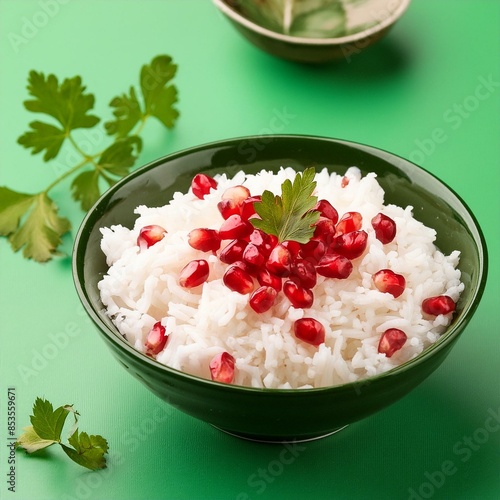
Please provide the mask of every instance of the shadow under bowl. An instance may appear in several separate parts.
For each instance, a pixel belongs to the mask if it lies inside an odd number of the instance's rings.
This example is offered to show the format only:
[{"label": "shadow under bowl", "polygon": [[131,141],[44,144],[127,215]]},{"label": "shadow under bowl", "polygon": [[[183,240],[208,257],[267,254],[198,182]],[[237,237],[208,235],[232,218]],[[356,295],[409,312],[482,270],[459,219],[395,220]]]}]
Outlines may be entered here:
[{"label": "shadow under bowl", "polygon": [[[120,363],[158,397],[186,413],[233,434],[251,439],[277,442],[312,439],[329,434],[349,424],[364,418],[397,401],[424,380],[444,361],[477,308],[485,286],[487,270],[487,254],[483,234],[473,214],[457,194],[430,173],[402,158],[376,148],[351,142],[320,137],[289,135],[273,135],[236,138],[198,146],[163,157],[133,172],[106,192],[86,215],[76,237],[73,256],[73,276],[79,298],[102,338]],[[231,176],[241,169],[250,174],[265,169],[276,171],[283,165],[300,170],[313,165],[318,171],[324,167],[342,175],[352,165],[359,167],[363,175],[374,171],[386,194],[385,202],[402,206],[413,205],[415,218],[437,231],[436,245],[446,255],[457,249],[461,254],[459,266],[465,286],[451,324],[438,340],[417,357],[386,373],[353,383],[332,387],[302,390],[257,389],[218,383],[195,377],[165,366],[135,350],[119,333],[107,315],[99,296],[98,283],[107,271],[105,256],[100,249],[100,228],[118,224],[132,228],[136,217],[134,210],[138,205],[161,206],[167,203],[176,191],[186,192],[195,173],[203,172],[212,175],[223,172]]]}]

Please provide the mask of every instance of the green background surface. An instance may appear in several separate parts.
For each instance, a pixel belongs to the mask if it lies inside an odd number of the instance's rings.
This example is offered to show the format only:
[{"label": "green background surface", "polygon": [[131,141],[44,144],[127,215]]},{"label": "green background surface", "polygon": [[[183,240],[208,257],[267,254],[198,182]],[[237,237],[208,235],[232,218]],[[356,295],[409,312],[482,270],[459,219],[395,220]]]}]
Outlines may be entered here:
[{"label": "green background surface", "polygon": [[[67,255],[41,266],[13,253],[4,237],[0,241],[1,364],[0,401],[0,498],[21,500],[62,499],[385,499],[440,498],[493,500],[500,498],[500,312],[499,302],[500,74],[500,3],[495,0],[414,0],[406,14],[385,39],[362,54],[353,54],[337,64],[313,67],[281,61],[256,49],[240,37],[209,1],[195,0],[130,1],[62,0],[18,1],[0,0],[0,184],[24,192],[38,192],[64,171],[66,150],[50,165],[15,143],[34,117],[21,106],[27,97],[26,78],[31,68],[65,77],[81,74],[88,90],[96,95],[96,113],[107,119],[111,117],[107,104],[113,96],[137,84],[139,68],[158,54],[169,53],[180,67],[174,83],[178,86],[180,118],[171,132],[150,120],[143,133],[145,144],[137,165],[181,149],[215,140],[253,134],[286,133],[314,134],[366,143],[409,158],[440,177],[460,194],[476,215],[484,231],[490,252],[489,282],[477,313],[443,366],[403,400],[329,438],[292,447],[247,442],[231,437],[160,402],[116,363],[82,311],[73,286],[70,255],[73,236],[83,216],[69,194],[69,180],[50,193],[74,227],[63,243]],[[16,453],[16,492],[8,491],[7,388],[15,387],[18,433],[27,425],[35,397],[44,396],[58,406],[72,402],[81,414],[80,429],[104,435],[110,443],[109,468],[100,472],[88,472],[67,459],[60,449],[52,448],[38,458]],[[89,139],[102,149],[106,139],[99,134]],[[51,15],[42,16],[50,3]]]}]

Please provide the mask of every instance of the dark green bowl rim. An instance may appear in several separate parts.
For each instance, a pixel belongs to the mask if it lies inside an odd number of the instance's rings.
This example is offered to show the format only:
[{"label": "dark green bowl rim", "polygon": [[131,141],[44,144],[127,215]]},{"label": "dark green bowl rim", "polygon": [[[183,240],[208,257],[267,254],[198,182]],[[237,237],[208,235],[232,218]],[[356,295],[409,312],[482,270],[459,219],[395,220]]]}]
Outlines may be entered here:
[{"label": "dark green bowl rim", "polygon": [[210,148],[227,146],[244,141],[261,140],[264,136],[260,135],[244,136],[214,141],[191,147],[163,156],[136,169],[103,193],[83,219],[76,235],[73,248],[72,270],[75,287],[84,308],[100,331],[118,348],[126,354],[128,358],[133,358],[146,365],[153,371],[161,371],[175,378],[190,380],[194,383],[203,385],[207,384],[216,386],[222,390],[231,391],[244,391],[256,393],[279,394],[288,397],[295,395],[308,393],[350,391],[376,381],[396,376],[426,361],[437,350],[443,349],[459,335],[476,310],[483,294],[488,274],[488,258],[486,242],[478,221],[464,200],[448,185],[429,171],[394,153],[362,143],[329,137],[303,134],[271,134],[264,137],[274,140],[313,140],[336,143],[351,147],[376,156],[384,155],[384,159],[394,161],[397,168],[403,164],[423,171],[444,187],[458,200],[473,222],[480,241],[476,241],[480,265],[477,287],[471,300],[459,319],[442,335],[438,341],[428,347],[419,355],[386,372],[356,381],[334,386],[305,389],[282,389],[256,388],[238,385],[223,384],[185,373],[162,364],[138,351],[115,331],[109,329],[96,312],[87,296],[83,284],[83,257],[81,245],[86,243],[90,233],[87,229],[88,224],[94,228],[94,220],[103,213],[99,208],[118,190],[132,179],[169,161]]}]

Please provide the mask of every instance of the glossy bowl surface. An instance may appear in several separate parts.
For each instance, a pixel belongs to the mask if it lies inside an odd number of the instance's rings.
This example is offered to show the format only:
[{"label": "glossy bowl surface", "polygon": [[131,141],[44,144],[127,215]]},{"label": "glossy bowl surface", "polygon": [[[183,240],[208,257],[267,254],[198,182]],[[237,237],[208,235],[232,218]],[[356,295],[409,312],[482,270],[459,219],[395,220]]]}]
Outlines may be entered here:
[{"label": "glossy bowl surface", "polygon": [[405,12],[409,6],[411,0],[396,0],[388,3],[377,0],[357,0],[358,11],[364,11],[361,16],[365,22],[357,24],[350,28],[340,32],[334,37],[327,38],[310,36],[300,36],[278,32],[250,14],[239,4],[238,0],[212,0],[214,4],[223,14],[239,33],[250,42],[259,48],[275,56],[289,60],[305,63],[324,63],[342,59],[350,60],[351,55],[359,53],[382,38]]},{"label": "glossy bowl surface", "polygon": [[[430,173],[402,158],[372,147],[341,140],[307,136],[282,135],[244,137],[207,144],[181,151],[159,159],[135,171],[107,191],[87,214],[76,236],[73,259],[73,275],[79,298],[97,328],[99,334],[119,362],[155,394],[178,409],[233,434],[259,440],[274,441],[311,439],[325,435],[376,412],[404,396],[433,372],[445,359],[474,313],[484,289],[487,271],[487,255],[483,234],[473,214],[457,194]],[[305,390],[286,390],[256,389],[216,383],[195,377],[164,366],[138,352],[121,337],[108,317],[100,300],[97,284],[107,270],[104,254],[100,250],[100,228],[116,224],[132,227],[135,219],[134,210],[138,205],[159,206],[166,204],[175,191],[186,192],[194,175],[200,171],[212,175],[222,171],[231,176],[241,169],[248,173],[255,173],[264,168],[276,171],[281,166],[290,166],[298,170],[314,165],[317,170],[325,167],[342,175],[352,165],[359,167],[363,174],[374,171],[386,193],[385,202],[414,207],[414,217],[437,231],[436,245],[446,254],[456,249],[461,252],[460,265],[465,289],[458,303],[453,322],[439,340],[416,358],[384,374],[361,381],[334,387]]]}]

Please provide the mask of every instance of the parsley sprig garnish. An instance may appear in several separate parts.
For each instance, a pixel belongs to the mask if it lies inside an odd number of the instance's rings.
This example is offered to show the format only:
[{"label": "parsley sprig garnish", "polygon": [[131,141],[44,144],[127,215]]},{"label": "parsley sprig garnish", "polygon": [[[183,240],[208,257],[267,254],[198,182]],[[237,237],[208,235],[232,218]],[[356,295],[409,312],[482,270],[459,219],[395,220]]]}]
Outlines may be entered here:
[{"label": "parsley sprig garnish", "polygon": [[176,73],[177,67],[170,56],[160,55],[142,67],[139,80],[140,97],[132,85],[128,92],[113,98],[110,102],[114,119],[104,123],[103,137],[109,136],[111,143],[105,149],[95,152],[89,152],[81,139],[81,130],[95,129],[102,119],[91,113],[95,100],[94,95],[87,92],[80,76],[64,79],[61,83],[55,75],[31,71],[28,80],[28,91],[31,97],[23,103],[28,111],[45,115],[48,121],[34,120],[29,125],[30,129],[19,137],[18,143],[30,150],[32,154],[43,154],[43,161],[48,162],[56,158],[66,144],[74,149],[80,158],[41,192],[32,194],[15,191],[5,186],[0,187],[0,235],[8,237],[13,251],[23,250],[24,257],[40,262],[45,262],[57,254],[63,235],[71,229],[69,220],[59,214],[57,206],[48,193],[68,177],[75,176],[71,184],[72,197],[87,212],[105,188],[111,186],[120,178],[128,174],[142,148],[141,132],[147,120],[152,116],[168,128],[172,128],[179,114],[174,105],[177,101],[177,89],[171,82]]},{"label": "parsley sprig garnish", "polygon": [[310,167],[295,176],[293,183],[288,179],[283,182],[281,187],[282,195],[276,195],[266,189],[263,193],[261,202],[254,202],[255,209],[260,218],[250,218],[253,225],[267,233],[275,235],[279,241],[292,240],[302,243],[308,243],[314,232],[314,225],[318,220],[320,215],[317,210],[313,210],[317,202],[317,197],[313,195],[316,185],[314,168]]},{"label": "parsley sprig garnish", "polygon": [[[23,449],[30,454],[56,444],[60,445],[68,457],[78,464],[91,470],[102,469],[106,467],[106,460],[105,456],[108,451],[108,443],[101,435],[90,435],[77,429],[79,413],[73,409],[73,405],[65,405],[54,409],[52,404],[45,399],[37,398],[33,407],[33,413],[30,417],[32,425],[24,428],[24,432],[18,439],[16,443],[18,447]],[[61,437],[65,422],[71,412],[75,418],[68,440],[68,444],[64,444]]]}]

